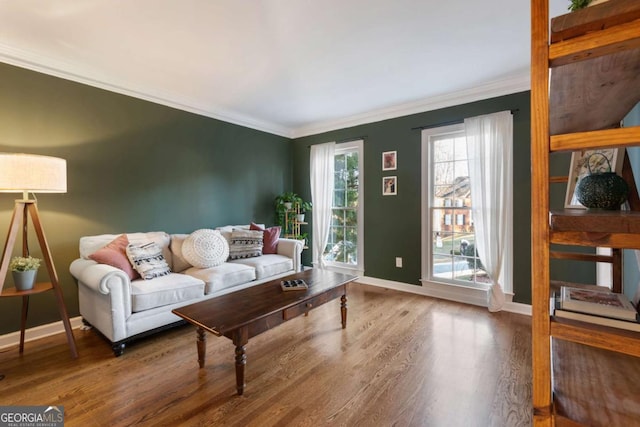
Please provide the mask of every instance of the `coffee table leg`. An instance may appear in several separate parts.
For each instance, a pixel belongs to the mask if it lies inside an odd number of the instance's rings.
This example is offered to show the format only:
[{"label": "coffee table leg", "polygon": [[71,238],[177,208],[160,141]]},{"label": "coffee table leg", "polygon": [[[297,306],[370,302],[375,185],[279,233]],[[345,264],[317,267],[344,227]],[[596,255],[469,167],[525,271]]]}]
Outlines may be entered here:
[{"label": "coffee table leg", "polygon": [[341,298],[341,312],[342,328],[345,329],[347,324],[347,299],[346,292]]},{"label": "coffee table leg", "polygon": [[248,332],[246,328],[242,328],[234,332],[233,337],[233,342],[236,347],[235,352],[236,378],[237,394],[242,396],[245,386],[244,377],[246,362],[246,351],[245,346],[248,341]]},{"label": "coffee table leg", "polygon": [[197,331],[197,344],[198,358],[199,368],[203,368],[205,364],[206,346],[206,333],[204,329],[198,326]]}]

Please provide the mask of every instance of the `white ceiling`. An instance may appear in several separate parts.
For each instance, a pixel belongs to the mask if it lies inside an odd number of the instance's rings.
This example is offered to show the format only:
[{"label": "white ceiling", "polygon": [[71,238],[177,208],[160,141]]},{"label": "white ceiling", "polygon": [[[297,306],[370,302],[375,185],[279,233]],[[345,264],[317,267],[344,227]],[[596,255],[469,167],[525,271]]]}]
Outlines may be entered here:
[{"label": "white ceiling", "polygon": [[[0,61],[51,74],[280,135],[294,137],[529,89],[530,0],[93,0],[0,0]],[[551,0],[552,16],[565,13],[569,0]]]}]

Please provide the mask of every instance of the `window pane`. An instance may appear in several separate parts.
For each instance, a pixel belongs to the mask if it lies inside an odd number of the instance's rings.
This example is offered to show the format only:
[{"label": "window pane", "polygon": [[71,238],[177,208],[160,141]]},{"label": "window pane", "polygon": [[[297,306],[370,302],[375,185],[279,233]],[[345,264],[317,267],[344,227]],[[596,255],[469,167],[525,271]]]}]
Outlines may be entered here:
[{"label": "window pane", "polygon": [[454,154],[453,149],[451,143],[451,139],[447,138],[441,138],[433,142],[433,156],[434,162],[452,161],[454,158]]},{"label": "window pane", "polygon": [[467,150],[466,137],[462,136],[461,137],[457,137],[453,142],[454,146],[454,155],[456,160],[467,160]]},{"label": "window pane", "polygon": [[445,162],[443,163],[436,163],[434,166],[434,173],[435,185],[442,185],[446,184],[449,185],[453,184],[454,180],[453,172],[454,172],[453,162]]},{"label": "window pane", "polygon": [[456,178],[460,177],[464,177],[468,179],[469,172],[468,171],[468,163],[465,161],[456,161],[454,165],[454,174]]},{"label": "window pane", "polygon": [[344,218],[344,222],[346,226],[356,227],[357,225],[357,212],[354,210],[345,210],[344,213],[345,214]]},{"label": "window pane", "polygon": [[333,212],[331,224],[332,227],[340,227],[344,225],[344,211],[341,209],[334,209]]}]

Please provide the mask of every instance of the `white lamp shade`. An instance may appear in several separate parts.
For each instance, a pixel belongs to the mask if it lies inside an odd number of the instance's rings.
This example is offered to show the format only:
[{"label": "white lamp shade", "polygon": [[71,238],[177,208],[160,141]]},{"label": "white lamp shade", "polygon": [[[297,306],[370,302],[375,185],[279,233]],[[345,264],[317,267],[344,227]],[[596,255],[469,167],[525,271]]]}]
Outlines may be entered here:
[{"label": "white lamp shade", "polygon": [[29,154],[0,153],[0,192],[9,192],[60,193],[66,193],[67,189],[66,168],[66,160],[54,157]]}]

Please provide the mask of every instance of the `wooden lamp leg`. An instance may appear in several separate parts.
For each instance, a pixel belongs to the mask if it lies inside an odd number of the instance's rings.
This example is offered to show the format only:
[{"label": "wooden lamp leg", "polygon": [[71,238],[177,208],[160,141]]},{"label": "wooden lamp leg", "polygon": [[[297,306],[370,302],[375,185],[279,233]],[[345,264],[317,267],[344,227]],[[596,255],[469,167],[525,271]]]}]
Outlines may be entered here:
[{"label": "wooden lamp leg", "polygon": [[27,211],[26,204],[20,201],[16,201],[10,224],[8,234],[5,243],[2,260],[0,264],[0,294],[3,288],[5,279],[7,274],[12,251],[15,244],[16,239],[20,223],[18,219],[20,215],[24,215]]},{"label": "wooden lamp leg", "polygon": [[64,301],[63,295],[48,244],[39,217],[37,207],[35,203],[29,203],[28,207],[34,227],[43,255],[57,301],[58,308],[65,330],[67,339],[73,359],[78,357],[75,340]]},{"label": "wooden lamp leg", "polygon": [[25,338],[26,322],[28,313],[29,301],[29,296],[22,296],[22,306],[21,329],[19,351],[22,354],[24,351],[24,342]]}]

